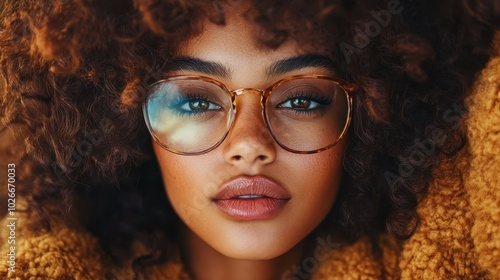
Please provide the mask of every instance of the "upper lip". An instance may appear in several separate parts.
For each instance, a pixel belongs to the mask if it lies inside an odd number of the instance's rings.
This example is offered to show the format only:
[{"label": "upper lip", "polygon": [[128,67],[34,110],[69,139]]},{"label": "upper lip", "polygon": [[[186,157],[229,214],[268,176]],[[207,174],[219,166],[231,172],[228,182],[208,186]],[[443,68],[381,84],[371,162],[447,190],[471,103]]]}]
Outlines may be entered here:
[{"label": "upper lip", "polygon": [[275,182],[267,178],[259,176],[253,177],[244,176],[240,176],[228,182],[223,185],[221,190],[211,199],[216,200],[235,199],[241,196],[252,195],[260,196],[275,199],[290,199],[290,194],[281,186]]}]

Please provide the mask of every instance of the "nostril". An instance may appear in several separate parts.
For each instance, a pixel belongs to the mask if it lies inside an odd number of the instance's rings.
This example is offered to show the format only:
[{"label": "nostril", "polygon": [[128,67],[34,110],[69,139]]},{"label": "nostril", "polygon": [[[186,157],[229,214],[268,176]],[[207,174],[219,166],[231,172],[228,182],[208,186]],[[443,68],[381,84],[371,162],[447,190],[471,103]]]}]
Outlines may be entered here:
[{"label": "nostril", "polygon": [[[260,160],[258,161],[263,161],[267,160],[268,157],[264,155],[258,155],[256,159]],[[231,157],[233,158],[232,159],[236,161],[239,161],[243,159],[243,156],[239,155],[235,155]]]},{"label": "nostril", "polygon": [[238,161],[239,160],[243,157],[240,155],[236,155],[232,157],[233,159]]}]

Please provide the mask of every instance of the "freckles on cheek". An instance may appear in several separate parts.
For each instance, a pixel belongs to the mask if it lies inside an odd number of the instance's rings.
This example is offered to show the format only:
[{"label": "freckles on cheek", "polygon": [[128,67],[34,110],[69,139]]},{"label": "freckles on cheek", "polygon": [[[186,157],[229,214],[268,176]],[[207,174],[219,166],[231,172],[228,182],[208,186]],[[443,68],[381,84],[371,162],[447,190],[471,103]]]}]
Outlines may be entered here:
[{"label": "freckles on cheek", "polygon": [[317,180],[325,179],[334,177],[341,173],[342,169],[343,155],[342,153],[330,153],[324,152],[324,154],[319,154],[315,155],[315,157],[308,160],[306,159],[303,164],[312,178],[312,179]]},{"label": "freckles on cheek", "polygon": [[192,182],[193,178],[196,178],[196,176],[191,176],[189,169],[184,167],[182,163],[171,159],[165,165],[162,169],[163,177],[165,186],[164,186],[169,194],[185,194],[192,190],[194,181]]},{"label": "freckles on cheek", "polygon": [[326,151],[315,155],[309,159],[303,160],[303,166],[306,168],[301,172],[306,175],[304,179],[307,187],[313,191],[309,194],[315,197],[313,199],[325,200],[335,196],[340,184],[343,168],[342,164],[343,162],[343,149],[339,150]]},{"label": "freckles on cheek", "polygon": [[177,195],[181,189],[177,187],[184,176],[181,161],[178,160],[175,155],[171,154],[170,152],[166,151],[154,144],[154,149],[156,157],[158,161],[164,184],[164,188],[165,188],[169,197]]},{"label": "freckles on cheek", "polygon": [[203,204],[207,203],[202,199],[200,191],[195,188],[197,182],[193,182],[193,176],[190,176],[190,169],[186,167],[183,161],[175,158],[175,155],[162,155],[157,158],[160,162],[160,166],[164,183],[164,187],[170,202],[175,211],[184,222],[188,223],[196,217],[206,205]]},{"label": "freckles on cheek", "polygon": [[216,187],[213,182],[210,170],[205,169],[213,165],[208,164],[199,158],[188,157],[184,156],[170,155],[163,159],[166,160],[161,168],[165,186],[168,195],[173,204],[183,203],[184,204],[196,204],[198,207],[201,203],[205,206],[209,201],[209,198]]}]

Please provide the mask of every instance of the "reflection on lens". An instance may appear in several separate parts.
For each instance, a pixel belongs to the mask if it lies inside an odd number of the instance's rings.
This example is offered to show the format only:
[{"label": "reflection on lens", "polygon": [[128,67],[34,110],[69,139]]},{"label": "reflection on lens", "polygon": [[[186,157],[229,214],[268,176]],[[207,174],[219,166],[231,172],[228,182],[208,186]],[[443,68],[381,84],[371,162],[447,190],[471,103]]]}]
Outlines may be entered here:
[{"label": "reflection on lens", "polygon": [[184,153],[195,153],[209,149],[218,143],[225,134],[228,128],[231,108],[231,100],[229,95],[220,87],[212,83],[197,79],[182,79],[163,82],[158,84],[153,88],[152,93],[147,102],[146,107],[150,127],[154,134],[165,147],[174,151],[180,151]]}]

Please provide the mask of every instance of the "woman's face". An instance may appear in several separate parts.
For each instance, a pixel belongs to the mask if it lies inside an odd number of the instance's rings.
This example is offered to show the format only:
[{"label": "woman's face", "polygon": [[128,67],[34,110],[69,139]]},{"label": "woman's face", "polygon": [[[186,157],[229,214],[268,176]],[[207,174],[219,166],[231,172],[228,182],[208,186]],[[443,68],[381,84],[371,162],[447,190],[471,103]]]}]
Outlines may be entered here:
[{"label": "woman's face", "polygon": [[[154,148],[160,167],[169,199],[175,210],[190,231],[218,252],[233,259],[262,260],[274,258],[283,254],[296,245],[318,226],[332,207],[340,182],[345,139],[330,149],[316,154],[297,154],[284,150],[272,138],[263,120],[260,96],[249,93],[236,97],[236,113],[233,125],[225,140],[215,149],[202,155],[188,156],[178,155],[165,150],[155,143]],[[298,56],[318,53],[313,50],[303,49],[300,43],[289,40],[278,48],[273,50],[262,48],[254,39],[254,32],[251,23],[239,18],[229,17],[225,26],[219,26],[206,22],[202,33],[184,43],[178,52],[178,56],[192,58],[204,63],[192,64],[188,67],[180,66],[171,74],[201,75],[210,77],[222,82],[231,90],[249,87],[263,89],[285,77],[303,74],[321,74],[333,76],[333,70],[326,68],[323,60],[304,63],[296,63],[270,76],[268,70],[277,63]],[[224,73],[211,71],[202,64],[224,68]],[[229,198],[237,195],[243,195],[230,201],[217,200],[222,197]],[[227,194],[220,194],[224,188],[235,192]],[[272,198],[250,196],[265,193]]]}]

